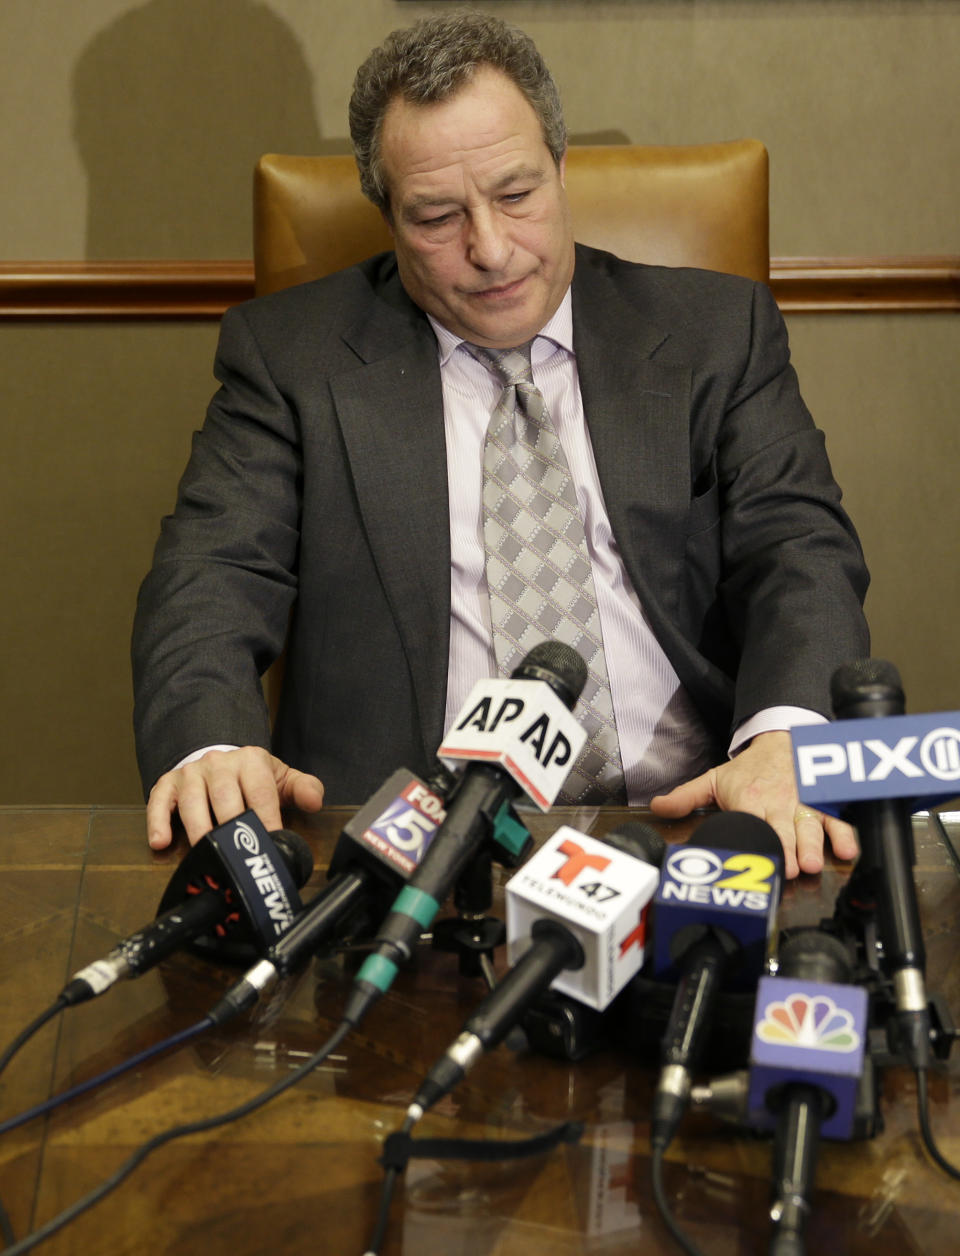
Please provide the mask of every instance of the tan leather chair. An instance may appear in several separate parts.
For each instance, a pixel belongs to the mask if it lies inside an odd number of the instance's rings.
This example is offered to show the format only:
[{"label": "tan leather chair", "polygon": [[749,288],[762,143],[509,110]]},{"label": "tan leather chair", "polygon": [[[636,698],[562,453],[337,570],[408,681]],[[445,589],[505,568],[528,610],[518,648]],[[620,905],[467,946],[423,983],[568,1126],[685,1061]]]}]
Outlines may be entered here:
[{"label": "tan leather chair", "polygon": [[[633,260],[670,265],[689,265],[740,274],[766,282],[769,272],[768,203],[768,157],[761,142],[749,139],[702,145],[570,147],[567,157],[567,185],[576,239]],[[261,294],[331,273],[391,246],[390,233],[378,211],[362,196],[352,156],[294,156],[269,154],[259,160],[254,179],[254,249],[256,289]]]},{"label": "tan leather chair", "polygon": [[[566,181],[576,239],[632,260],[676,266],[690,265],[767,280],[769,272],[768,203],[768,156],[761,142],[749,139],[704,145],[571,147],[567,153]],[[354,159],[348,155],[304,156],[268,154],[260,159],[254,176],[254,252],[256,291],[261,295],[334,272],[392,246],[390,234],[381,214],[361,194]],[[276,713],[285,661],[282,655],[263,678],[271,715]]]}]

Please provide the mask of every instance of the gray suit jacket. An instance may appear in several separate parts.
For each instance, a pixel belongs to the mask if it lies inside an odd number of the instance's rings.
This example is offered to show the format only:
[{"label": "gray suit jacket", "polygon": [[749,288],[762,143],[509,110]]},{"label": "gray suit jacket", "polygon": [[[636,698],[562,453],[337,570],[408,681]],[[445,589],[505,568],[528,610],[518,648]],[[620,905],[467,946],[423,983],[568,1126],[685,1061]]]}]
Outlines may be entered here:
[{"label": "gray suit jacket", "polygon": [[[284,691],[271,743],[280,758],[322,777],[329,802],[360,802],[394,767],[427,768],[442,734],[449,631],[449,533],[442,399],[435,338],[425,317],[404,294],[390,253],[355,268],[236,307],[224,318],[215,370],[221,382],[181,483],[175,514],[164,521],[152,569],[141,590],[133,640],[138,754],[145,786],[194,748],[219,742],[271,745],[259,676],[289,638]],[[574,336],[583,402],[609,517],[635,589],[664,650],[723,750],[732,727],[761,708],[783,703],[829,712],[829,678],[836,665],[869,652],[861,605],[868,578],[818,433],[798,393],[782,321],[767,287],[726,275],[634,265],[578,245],[573,288]]]}]

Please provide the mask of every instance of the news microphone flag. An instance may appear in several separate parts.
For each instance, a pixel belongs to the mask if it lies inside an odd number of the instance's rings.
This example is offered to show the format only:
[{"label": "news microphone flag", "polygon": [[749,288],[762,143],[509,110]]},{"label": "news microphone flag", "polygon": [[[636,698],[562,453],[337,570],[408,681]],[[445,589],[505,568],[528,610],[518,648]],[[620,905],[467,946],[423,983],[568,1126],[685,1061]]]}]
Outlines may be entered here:
[{"label": "news microphone flag", "polygon": [[343,828],[343,837],[335,849],[330,863],[329,878],[353,864],[362,857],[364,864],[387,879],[396,891],[399,879],[406,879],[421,862],[434,836],[446,815],[445,801],[436,790],[406,769],[395,771]]},{"label": "news microphone flag", "polygon": [[[692,924],[702,931],[712,928],[730,934],[739,944],[741,958],[730,972],[729,988],[751,988],[762,970],[770,947],[775,944],[777,911],[782,883],[780,857],[742,849],[684,845],[674,848],[665,859],[654,904],[654,976],[659,980],[675,980],[679,975],[684,948],[678,944]],[[737,836],[736,824],[727,818],[734,817],[749,830],[750,817],[739,817],[739,813],[721,813],[705,821],[697,835]]]},{"label": "news microphone flag", "polygon": [[763,977],[759,983],[751,1049],[748,1116],[751,1125],[762,1130],[774,1130],[778,1117],[768,1104],[768,1096],[788,1083],[807,1083],[828,1092],[833,1102],[832,1112],[821,1121],[820,1134],[831,1139],[850,1139],[853,1134],[858,1087],[863,1068],[868,1025],[868,998],[866,990],[858,986],[801,979],[797,977]]},{"label": "news microphone flag", "polygon": [[573,934],[584,951],[584,964],[580,969],[562,971],[550,987],[597,1010],[604,1010],[642,966],[645,956],[647,911],[659,881],[659,869],[599,839],[588,836],[571,827],[563,826],[518,870],[506,885],[506,915],[509,963],[516,963],[530,944],[533,922],[545,919],[557,921]]},{"label": "news microphone flag", "polygon": [[215,959],[228,962],[248,962],[251,957],[262,954],[290,928],[302,906],[297,887],[305,883],[313,870],[313,858],[304,840],[291,832],[268,833],[254,812],[249,810],[210,831],[188,851],[175,870],[161,900],[156,919],[118,943],[108,955],[87,965],[71,978],[61,995],[72,1005],[100,995],[119,980],[139,976],[183,946]]},{"label": "news microphone flag", "polygon": [[896,797],[913,801],[915,810],[941,803],[960,795],[960,711],[838,720],[829,723],[801,726],[791,730],[799,798],[802,803],[834,814],[845,804]]}]

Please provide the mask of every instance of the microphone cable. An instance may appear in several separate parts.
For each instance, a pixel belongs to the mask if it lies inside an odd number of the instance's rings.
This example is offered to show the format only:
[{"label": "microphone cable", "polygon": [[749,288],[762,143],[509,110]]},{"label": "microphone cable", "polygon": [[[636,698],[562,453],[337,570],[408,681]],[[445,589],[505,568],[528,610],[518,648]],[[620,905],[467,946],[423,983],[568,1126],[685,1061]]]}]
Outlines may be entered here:
[{"label": "microphone cable", "polygon": [[[374,1229],[367,1248],[362,1256],[379,1256],[380,1248],[384,1240],[389,1219],[390,1207],[396,1184],[401,1172],[399,1165],[391,1163],[385,1167],[383,1180]],[[417,1121],[417,1117],[408,1113],[399,1132],[402,1137],[408,1138]]]},{"label": "microphone cable", "polygon": [[18,1034],[5,1050],[0,1058],[0,1073],[1,1075],[13,1058],[26,1043],[42,1028],[57,1015],[71,1005],[71,1000],[62,992],[58,998]]},{"label": "microphone cable", "polygon": [[933,1162],[946,1174],[956,1180],[960,1180],[960,1169],[947,1160],[936,1144],[930,1120],[929,1107],[928,1074],[926,1069],[916,1069],[918,1122],[924,1147]]},{"label": "microphone cable", "polygon": [[409,1159],[454,1160],[478,1161],[486,1163],[518,1160],[550,1151],[562,1144],[572,1144],[579,1141],[584,1131],[584,1123],[577,1121],[564,1122],[540,1134],[520,1140],[433,1138],[414,1140],[410,1137],[410,1131],[419,1119],[418,1114],[408,1113],[402,1128],[387,1137],[379,1162],[384,1166],[385,1173],[374,1232],[363,1256],[377,1256],[385,1235],[390,1204],[398,1176],[405,1170]]},{"label": "microphone cable", "polygon": [[218,1023],[208,1016],[185,1029],[167,1037],[127,1059],[91,1078],[55,1095],[27,1110],[0,1122],[0,1137],[38,1117],[52,1111],[73,1099],[81,1096],[109,1082],[158,1055],[182,1045]]},{"label": "microphone cable", "polygon": [[663,1181],[663,1168],[666,1149],[666,1143],[661,1138],[652,1142],[651,1157],[651,1183],[654,1200],[658,1213],[666,1229],[677,1244],[687,1256],[702,1256],[701,1251],[681,1229],[674,1216],[668,1202]]},{"label": "microphone cable", "polygon": [[200,1120],[169,1128],[143,1143],[112,1175],[39,1228],[4,1250],[3,1256],[22,1256],[71,1223],[121,1185],[152,1152],[177,1139],[223,1126],[245,1117],[295,1085],[321,1064],[339,1046],[353,1026],[347,1020],[342,1022],[318,1051],[294,1071],[258,1095],[231,1110]]}]

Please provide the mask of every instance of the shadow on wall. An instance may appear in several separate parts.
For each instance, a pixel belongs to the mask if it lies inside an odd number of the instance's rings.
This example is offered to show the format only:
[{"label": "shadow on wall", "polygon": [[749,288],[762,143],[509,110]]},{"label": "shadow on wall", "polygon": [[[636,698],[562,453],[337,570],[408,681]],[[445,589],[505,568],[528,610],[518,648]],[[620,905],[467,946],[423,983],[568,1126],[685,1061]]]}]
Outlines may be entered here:
[{"label": "shadow on wall", "polygon": [[316,152],[347,149],[344,139],[323,143],[315,109],[312,80],[302,50],[291,28],[265,5],[254,0],[150,0],[100,31],[78,59],[73,82],[75,136],[88,179],[87,258],[115,257],[248,257],[251,252],[251,175],[256,160],[265,151]]}]

